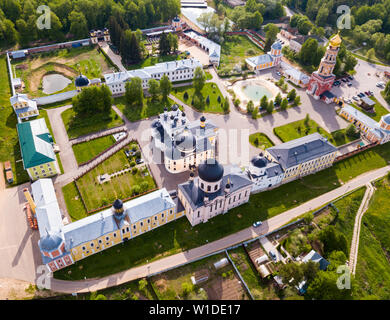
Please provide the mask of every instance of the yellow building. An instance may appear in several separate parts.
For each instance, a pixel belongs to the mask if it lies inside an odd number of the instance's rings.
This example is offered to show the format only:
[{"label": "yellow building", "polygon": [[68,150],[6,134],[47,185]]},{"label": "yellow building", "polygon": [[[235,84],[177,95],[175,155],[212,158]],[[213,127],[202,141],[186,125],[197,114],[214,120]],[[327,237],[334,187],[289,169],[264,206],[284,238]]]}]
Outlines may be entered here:
[{"label": "yellow building", "polygon": [[59,173],[60,171],[53,148],[54,145],[53,140],[46,125],[45,119],[41,118],[27,122],[18,123],[17,128],[20,146],[24,168],[28,173],[31,179],[34,180],[53,176]]},{"label": "yellow building", "polygon": [[338,149],[335,147],[325,138],[318,133],[315,133],[310,135],[284,143],[270,148],[266,149],[265,157],[270,161],[274,161],[280,164],[284,171],[284,176],[282,182],[282,184],[316,172],[332,166],[333,163],[338,153]]},{"label": "yellow building", "polygon": [[63,231],[67,248],[70,252],[74,261],[80,260],[122,242],[127,241],[139,235],[152,230],[183,216],[184,216],[184,209],[180,203],[172,199],[165,188],[163,188],[132,200],[124,203],[120,200],[116,200],[111,208],[74,222],[64,226]]}]

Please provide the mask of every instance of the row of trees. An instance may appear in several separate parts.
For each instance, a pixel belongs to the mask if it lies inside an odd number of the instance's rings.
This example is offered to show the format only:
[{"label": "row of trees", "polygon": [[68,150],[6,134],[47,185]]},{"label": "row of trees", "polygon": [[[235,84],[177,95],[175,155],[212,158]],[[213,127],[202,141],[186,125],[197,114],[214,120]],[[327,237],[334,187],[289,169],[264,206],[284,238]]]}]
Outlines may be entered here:
[{"label": "row of trees", "polygon": [[176,0],[127,0],[123,1],[107,0],[48,0],[44,2],[50,9],[50,29],[38,29],[36,23],[42,12],[37,13],[37,7],[43,3],[36,0],[2,0],[0,3],[0,44],[7,47],[18,43],[24,46],[35,40],[42,39],[60,41],[64,40],[67,33],[74,38],[82,38],[88,36],[88,30],[108,26],[108,21],[111,16],[114,16],[116,20],[125,22],[130,29],[145,28],[168,20],[174,17],[180,13],[180,3]]}]

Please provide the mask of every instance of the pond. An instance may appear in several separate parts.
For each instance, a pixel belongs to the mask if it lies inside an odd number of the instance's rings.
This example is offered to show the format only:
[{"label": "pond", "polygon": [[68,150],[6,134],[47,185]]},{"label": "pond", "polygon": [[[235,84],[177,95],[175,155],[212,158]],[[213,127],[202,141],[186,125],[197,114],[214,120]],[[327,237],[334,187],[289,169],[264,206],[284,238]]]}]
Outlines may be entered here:
[{"label": "pond", "polygon": [[43,93],[48,94],[52,94],[56,92],[60,91],[66,88],[72,81],[60,74],[50,74],[43,77],[42,82]]},{"label": "pond", "polygon": [[272,99],[273,97],[273,93],[263,86],[258,84],[249,84],[242,87],[243,94],[244,93],[251,101],[256,102],[260,101],[263,96],[266,95],[268,99]]}]

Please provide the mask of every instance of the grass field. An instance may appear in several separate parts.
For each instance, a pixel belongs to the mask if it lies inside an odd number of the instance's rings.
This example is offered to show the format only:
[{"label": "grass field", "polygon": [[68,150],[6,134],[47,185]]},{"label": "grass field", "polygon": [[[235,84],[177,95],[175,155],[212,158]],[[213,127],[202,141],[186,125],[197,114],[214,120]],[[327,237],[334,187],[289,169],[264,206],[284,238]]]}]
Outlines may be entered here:
[{"label": "grass field", "polygon": [[245,64],[245,58],[251,57],[263,54],[264,52],[252,42],[245,36],[241,35],[227,36],[222,44],[220,66],[218,72],[219,73],[223,74],[232,72],[236,65],[241,65]]},{"label": "grass field", "polygon": [[104,117],[100,114],[93,115],[87,118],[80,118],[76,117],[74,112],[72,108],[70,108],[62,112],[61,116],[69,138],[70,139],[76,138],[80,136],[92,133],[111,128],[119,126],[123,124],[123,120],[119,117],[113,109],[111,109],[111,113],[109,117]]},{"label": "grass field", "polygon": [[74,221],[79,220],[87,216],[87,212],[81,200],[80,201],[80,196],[78,192],[76,187],[75,182],[71,182],[62,188],[62,191],[65,202],[67,209],[67,211],[73,222]]},{"label": "grass field", "polygon": [[[230,210],[228,214],[215,217],[207,223],[192,227],[186,218],[182,218],[124,243],[120,245],[122,254],[118,254],[115,247],[104,251],[100,254],[89,257],[68,268],[55,273],[56,277],[68,279],[67,271],[72,270],[71,278],[76,279],[99,277],[114,273],[170,255],[196,247],[221,238],[250,226],[255,221],[259,220],[263,221],[336,188],[355,177],[365,172],[386,166],[390,160],[390,149],[385,145],[381,145],[339,162],[332,167],[317,173],[289,183],[272,190],[252,195],[248,203]],[[79,270],[81,264],[83,269]]]},{"label": "grass field", "polygon": [[390,299],[390,225],[389,206],[390,186],[386,179],[376,183],[377,188],[370,202],[369,208],[363,217],[361,228],[359,248],[356,272],[356,288],[354,291],[354,299],[365,298],[369,296],[387,300]]},{"label": "grass field", "polygon": [[[193,107],[199,111],[213,113],[225,113],[222,106],[224,102],[224,98],[218,87],[215,83],[210,83],[205,84],[201,92],[201,95],[203,99],[204,103],[202,103],[203,108],[196,108],[194,105]],[[195,93],[195,89],[191,86],[185,86],[183,87],[174,88],[172,92],[173,95],[180,100],[189,105],[192,105],[192,101]],[[188,99],[183,99],[186,91],[188,95]],[[210,104],[205,103],[208,96],[209,96]],[[220,97],[220,102],[218,102],[218,97]]]},{"label": "grass field", "polygon": [[[305,120],[303,119],[278,127],[274,128],[274,133],[284,142],[290,141],[296,139],[318,132],[334,145],[339,146],[352,141],[357,139],[355,138],[351,138],[345,134],[345,129],[338,130],[331,133],[331,134],[317,124],[314,120],[310,119],[307,126],[305,124]],[[336,133],[338,132],[342,133],[339,135]]]},{"label": "grass field", "polygon": [[379,102],[375,97],[371,96],[370,99],[374,101],[375,101],[374,112],[368,112],[362,108],[360,108],[357,104],[353,103],[351,104],[352,106],[371,118],[372,118],[376,121],[378,121],[382,118],[381,117],[389,113],[389,110],[388,110],[383,106]]},{"label": "grass field", "polygon": [[100,153],[108,148],[116,142],[112,135],[102,137],[86,142],[78,144],[72,146],[75,157],[78,164],[84,163],[92,159]]},{"label": "grass field", "polygon": [[144,99],[144,103],[142,108],[127,108],[126,104],[125,97],[118,97],[114,99],[114,104],[126,117],[129,121],[133,122],[155,116],[163,112],[164,107],[167,106],[168,108],[173,104],[172,100],[168,98],[168,103],[165,104],[161,101],[151,101],[151,99]]},{"label": "grass field", "polygon": [[250,260],[250,259],[242,246],[229,251],[229,254],[232,260],[235,264],[240,273],[252,294],[255,300],[274,300],[279,299],[278,292],[271,279],[262,279]]},{"label": "grass field", "polygon": [[143,192],[155,188],[155,183],[152,177],[149,173],[147,169],[140,171],[141,168],[134,174],[130,171],[118,176],[103,184],[98,183],[97,178],[98,176],[106,173],[110,174],[124,169],[130,167],[130,162],[124,153],[124,150],[122,149],[76,181],[88,210],[92,210],[111,203],[118,199],[124,199],[133,195],[135,185],[140,186],[142,182],[147,182],[148,185],[144,188]]},{"label": "grass field", "polygon": [[258,133],[251,134],[249,137],[249,142],[255,147],[264,150],[273,146],[274,146],[274,143],[269,139],[267,135],[258,132]]},{"label": "grass field", "polygon": [[95,47],[89,46],[85,47],[58,50],[50,52],[37,54],[26,59],[20,60],[15,60],[12,64],[16,76],[21,78],[25,85],[23,92],[28,94],[33,97],[41,96],[45,96],[42,90],[42,79],[46,74],[53,73],[61,74],[73,82],[61,91],[75,90],[74,79],[79,73],[86,75],[89,79],[96,78],[101,78],[104,73],[111,70],[112,68],[105,58],[103,54],[98,52]]},{"label": "grass field", "polygon": [[9,99],[11,95],[11,89],[9,83],[9,78],[7,70],[6,58],[3,54],[0,58],[0,109],[1,113],[0,122],[0,161],[3,162],[10,159],[14,177],[14,181],[13,185],[20,184],[28,181],[29,179],[27,172],[23,169],[23,164],[21,160],[21,155],[17,133],[16,127],[17,123],[17,118],[11,105]]}]

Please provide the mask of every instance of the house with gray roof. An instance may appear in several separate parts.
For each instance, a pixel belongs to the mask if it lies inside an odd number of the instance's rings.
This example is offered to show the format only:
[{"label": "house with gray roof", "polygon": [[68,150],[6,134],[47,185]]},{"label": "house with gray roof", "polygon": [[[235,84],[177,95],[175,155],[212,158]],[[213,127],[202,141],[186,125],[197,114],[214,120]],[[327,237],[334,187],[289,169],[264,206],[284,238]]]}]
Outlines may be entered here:
[{"label": "house with gray roof", "polygon": [[184,208],[187,217],[192,226],[206,222],[210,219],[218,215],[227,213],[231,209],[244,203],[248,202],[252,187],[253,182],[243,175],[234,173],[224,174],[224,167],[214,159],[208,159],[200,164],[198,168],[198,178],[191,171],[189,180],[185,183],[178,185],[178,197]]},{"label": "house with gray roof", "polygon": [[265,156],[268,160],[279,163],[284,171],[283,183],[311,174],[324,169],[332,165],[338,153],[338,149],[334,146],[324,137],[318,133],[313,133],[313,134],[278,145],[266,149]]},{"label": "house with gray roof", "polygon": [[251,71],[259,71],[267,69],[272,67],[279,66],[282,60],[282,44],[277,40],[272,44],[270,52],[258,56],[246,58],[246,63],[248,67]]},{"label": "house with gray roof", "polygon": [[29,97],[25,94],[21,94],[17,93],[17,94],[13,96],[10,98],[10,102],[17,116],[19,121],[22,120],[27,119],[31,117],[35,117],[39,115],[39,111],[37,107],[37,102],[28,98]]}]

